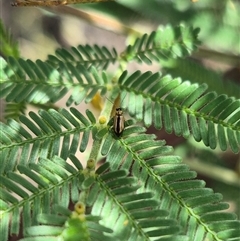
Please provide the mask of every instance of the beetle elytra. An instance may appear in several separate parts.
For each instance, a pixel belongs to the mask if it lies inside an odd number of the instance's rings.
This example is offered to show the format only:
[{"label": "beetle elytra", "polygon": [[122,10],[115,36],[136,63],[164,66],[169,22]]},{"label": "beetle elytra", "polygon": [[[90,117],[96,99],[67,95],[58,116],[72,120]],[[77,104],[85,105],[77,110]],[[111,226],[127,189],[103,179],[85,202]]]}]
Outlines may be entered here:
[{"label": "beetle elytra", "polygon": [[116,108],[116,112],[114,118],[113,128],[116,135],[119,136],[121,135],[124,129],[124,118],[122,109],[119,107],[120,108]]}]

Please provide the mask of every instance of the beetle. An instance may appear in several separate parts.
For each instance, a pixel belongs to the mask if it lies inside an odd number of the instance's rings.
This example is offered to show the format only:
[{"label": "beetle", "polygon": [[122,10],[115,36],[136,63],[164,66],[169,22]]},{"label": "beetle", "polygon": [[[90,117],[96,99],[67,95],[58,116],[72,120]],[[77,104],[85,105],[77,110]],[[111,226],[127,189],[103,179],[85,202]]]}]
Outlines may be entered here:
[{"label": "beetle", "polygon": [[[112,126],[112,128],[117,137],[120,137],[124,130],[125,126],[125,120],[123,114],[123,109],[121,107],[117,107],[115,110],[115,115],[111,118],[110,122]],[[120,97],[119,95],[114,103],[113,103],[110,99],[106,97],[108,101],[112,103],[112,104],[116,106],[116,103],[119,102]],[[126,93],[123,99],[125,98],[127,93]]]},{"label": "beetle", "polygon": [[119,137],[122,133],[124,130],[124,120],[125,122],[124,118],[122,108],[118,107],[117,109],[116,107],[116,111],[115,113],[113,127],[115,134]]}]

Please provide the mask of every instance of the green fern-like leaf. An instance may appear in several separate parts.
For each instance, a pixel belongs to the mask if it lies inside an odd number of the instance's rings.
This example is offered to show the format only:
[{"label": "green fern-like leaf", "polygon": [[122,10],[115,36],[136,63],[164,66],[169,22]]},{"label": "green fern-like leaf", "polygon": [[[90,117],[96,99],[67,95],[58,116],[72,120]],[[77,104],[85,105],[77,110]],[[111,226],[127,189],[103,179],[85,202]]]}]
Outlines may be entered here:
[{"label": "green fern-like leaf", "polygon": [[[88,104],[99,91],[102,96],[109,92],[109,99],[101,114],[103,122],[96,123],[94,115],[88,109],[85,116],[75,108],[56,110],[40,110],[37,114],[31,111],[28,116],[20,115],[19,122],[11,119],[5,124],[1,123],[0,148],[1,159],[0,172],[1,240],[6,241],[9,234],[19,234],[21,222],[25,236],[24,241],[33,240],[146,240],[185,241],[189,240],[204,241],[208,240],[231,241],[239,239],[240,223],[234,214],[226,212],[229,204],[222,202],[222,195],[206,187],[203,181],[195,179],[198,174],[190,170],[188,166],[182,163],[181,158],[172,154],[172,147],[166,146],[164,141],[155,141],[155,135],[147,135],[144,127],[137,125],[131,120],[125,122],[125,128],[121,136],[116,136],[113,129],[106,124],[111,114],[112,102],[121,93],[124,108],[133,116],[147,126],[153,125],[158,129],[164,127],[167,133],[173,133],[188,138],[191,134],[195,139],[214,149],[218,144],[223,151],[230,146],[233,152],[238,152],[240,143],[240,101],[223,94],[218,96],[215,92],[207,92],[207,86],[194,84],[168,75],[164,76],[158,73],[136,71],[133,75],[125,72],[110,79],[105,72],[99,73],[97,69],[106,69],[110,63],[119,63],[120,67],[131,61],[143,62],[149,64],[153,61],[159,62],[190,55],[199,43],[197,37],[199,30],[181,25],[176,27],[168,26],[139,38],[121,54],[98,45],[73,47],[69,50],[59,49],[44,62],[19,59],[14,56],[0,59],[1,91],[0,97],[5,98],[8,103],[20,104],[25,103],[44,104],[50,102],[55,102],[69,92],[71,93],[66,105],[78,104],[84,100]],[[93,146],[84,171],[81,163],[74,155],[78,150],[85,152],[91,134],[93,138]],[[100,153],[106,157],[106,163],[94,170]],[[80,203],[85,207],[84,212],[78,205],[73,212],[68,209],[70,202],[76,204]]]},{"label": "green fern-like leaf", "polygon": [[26,110],[26,103],[24,102],[15,103],[13,102],[7,102],[4,110],[5,113],[4,118],[7,119],[15,119],[17,120],[21,114],[24,114]]},{"label": "green fern-like leaf", "polygon": [[[92,214],[96,215],[100,215],[104,217],[102,221],[105,225],[113,229],[113,233],[112,240],[129,240],[133,238],[136,240],[145,240],[160,239],[166,236],[168,240],[187,240],[187,237],[179,235],[179,228],[176,222],[167,216],[168,215],[167,211],[158,209],[159,201],[155,199],[151,192],[144,192],[138,193],[139,186],[134,177],[126,177],[127,173],[124,169],[112,172],[108,171],[109,164],[107,163],[101,167],[95,172],[99,175],[97,179],[98,184],[93,186],[88,198],[88,205],[93,205],[92,210]],[[107,203],[106,200],[110,200]]]},{"label": "green fern-like leaf", "polygon": [[180,158],[171,154],[172,148],[164,145],[165,143],[161,141],[155,141],[155,135],[146,135],[144,128],[136,127],[133,126],[126,129],[122,138],[116,141],[111,135],[108,135],[102,147],[102,154],[107,155],[107,160],[112,170],[125,168],[131,171],[131,175],[137,178],[139,183],[141,183],[141,188],[137,191],[142,192],[148,191],[153,192],[160,202],[159,208],[170,212],[170,217],[176,220],[182,226],[190,240],[205,240],[206,238],[210,240],[235,240],[239,238],[240,223],[235,214],[226,212],[229,206],[227,203],[222,202],[222,195],[218,193],[214,193],[212,189],[206,188],[204,182],[196,179],[196,173],[189,170],[188,166],[182,163]]},{"label": "green fern-like leaf", "polygon": [[80,162],[75,166],[73,161],[71,165],[58,157],[54,157],[51,162],[49,159],[41,158],[38,163],[30,163],[28,168],[24,165],[18,165],[17,169],[21,174],[15,172],[9,171],[6,176],[0,176],[0,183],[1,188],[0,195],[0,199],[4,204],[3,208],[1,208],[1,220],[5,220],[1,225],[4,229],[1,229],[1,240],[7,240],[8,231],[7,227],[10,227],[10,233],[18,235],[20,222],[20,215],[22,218],[23,227],[28,227],[35,223],[38,215],[42,212],[45,213],[49,213],[51,209],[51,203],[57,203],[66,208],[69,204],[70,200],[77,202],[78,191],[76,179],[80,180],[84,178],[82,174],[78,171],[83,169]]},{"label": "green fern-like leaf", "polygon": [[[23,115],[19,116],[20,123],[10,119],[7,124],[1,123],[1,134],[0,139],[1,143],[0,150],[2,158],[0,169],[0,173],[3,174],[14,169],[17,164],[25,165],[28,163],[35,163],[39,156],[47,158],[52,158],[55,154],[65,159],[71,154],[75,154],[79,147],[82,152],[86,149],[89,139],[90,132],[96,121],[92,113],[87,110],[86,112],[90,119],[85,118],[79,111],[72,107],[70,112],[65,109],[58,111],[51,109],[47,111],[40,110],[38,115],[34,112],[29,113],[29,118]],[[82,132],[81,142],[79,137]],[[61,140],[63,140],[63,144],[61,144]]]},{"label": "green fern-like leaf", "polygon": [[164,64],[165,68],[165,72],[169,73],[170,74],[174,77],[178,77],[179,75],[183,79],[191,80],[192,83],[196,82],[200,84],[206,83],[208,85],[209,89],[215,91],[219,94],[226,94],[229,96],[233,96],[237,98],[240,98],[240,89],[239,85],[238,85],[233,82],[229,80],[228,81],[224,81],[220,74],[214,72],[209,69],[208,69],[193,61],[186,59],[183,61],[180,59],[173,59],[166,61]]},{"label": "green fern-like leaf", "polygon": [[56,240],[60,238],[64,240],[109,240],[111,239],[105,233],[111,233],[111,229],[105,227],[99,223],[100,217],[95,216],[91,215],[78,215],[80,216],[75,215],[69,210],[59,205],[55,205],[53,209],[54,214],[42,214],[38,215],[38,221],[41,225],[29,227],[26,233],[25,238],[19,240],[23,241],[47,239],[50,240]]},{"label": "green fern-like leaf", "polygon": [[192,51],[196,49],[197,44],[200,42],[196,39],[200,29],[195,29],[187,27],[181,25],[176,27],[168,26],[164,28],[160,27],[156,32],[153,32],[149,35],[145,34],[140,38],[136,39],[133,45],[129,45],[126,50],[121,56],[128,61],[134,60],[138,62],[143,62],[149,64],[154,60],[158,62],[162,59],[170,58],[183,57],[189,55]]},{"label": "green fern-like leaf", "polygon": [[91,68],[90,73],[84,67],[80,65],[76,68],[70,63],[59,62],[59,70],[53,67],[46,62],[38,60],[35,63],[30,60],[16,59],[9,57],[7,61],[0,59],[1,63],[0,70],[1,79],[0,83],[1,91],[0,97],[5,98],[7,102],[26,102],[43,104],[49,102],[55,102],[61,98],[71,89],[72,93],[67,102],[67,105],[71,105],[74,101],[78,105],[84,98],[86,103],[90,102],[96,93],[100,90],[103,95],[106,91],[106,85],[108,78],[104,72],[100,76],[94,67]]},{"label": "green fern-like leaf", "polygon": [[[6,56],[11,56],[15,58],[18,58],[19,56],[19,52],[17,43],[14,42],[12,38],[11,33],[7,31],[4,27],[2,22],[0,18],[0,35],[1,53],[2,55],[8,57]],[[21,113],[22,114],[23,114],[26,108],[26,104],[24,103],[14,103],[8,102],[6,103],[5,112],[5,116],[3,116],[7,119],[10,118],[17,119]],[[0,60],[0,65],[1,65],[0,69],[2,66],[2,60]],[[0,83],[2,80],[2,75],[0,71],[0,73],[1,78]],[[2,89],[1,87],[1,91],[2,93]]]},{"label": "green fern-like leaf", "polygon": [[183,82],[179,77],[174,79],[170,76],[161,76],[160,73],[151,73],[150,71],[143,73],[138,71],[127,77],[126,71],[120,76],[119,81],[120,88],[123,89],[122,94],[123,102],[122,107],[128,109],[130,115],[135,117],[140,120],[143,120],[145,125],[148,126],[153,123],[156,128],[160,130],[163,126],[168,133],[174,132],[178,135],[188,138],[191,133],[197,142],[202,140],[205,145],[215,149],[218,143],[222,150],[227,150],[228,143],[234,153],[238,153],[240,144],[240,131],[239,127],[240,113],[240,101],[234,98],[230,98],[225,95],[218,95],[214,92],[207,92],[207,86],[204,84],[200,85],[194,84],[191,85],[188,81]]},{"label": "green fern-like leaf", "polygon": [[88,45],[82,46],[84,45],[79,45],[77,48],[73,47],[69,50],[64,49],[60,49],[56,50],[55,55],[49,55],[48,58],[48,63],[58,68],[60,63],[63,62],[68,62],[77,67],[80,65],[85,66],[83,67],[88,68],[93,65],[97,68],[106,69],[107,69],[110,63],[114,64],[117,60],[118,56],[116,49],[114,48],[110,50],[104,46],[100,47],[97,45],[92,46]]},{"label": "green fern-like leaf", "polygon": [[[8,172],[8,176],[12,180],[8,182],[6,177],[1,176],[1,199],[8,204],[8,208],[1,213],[3,219],[8,217],[7,221],[11,224],[11,232],[18,234],[19,228],[20,207],[29,212],[22,212],[23,223],[26,228],[37,221],[43,225],[39,226],[33,226],[27,229],[25,241],[35,238],[52,238],[61,237],[66,240],[71,237],[73,241],[80,235],[89,236],[89,240],[99,240],[99,237],[105,238],[103,233],[114,231],[106,240],[121,240],[135,236],[139,239],[159,238],[167,236],[169,241],[176,239],[181,240],[188,240],[186,236],[179,235],[180,228],[175,220],[167,217],[167,211],[155,209],[159,207],[159,201],[155,199],[151,192],[146,192],[136,193],[140,186],[136,184],[136,179],[132,177],[127,177],[127,172],[124,170],[109,172],[109,163],[102,166],[97,170],[95,178],[95,183],[93,178],[86,178],[81,166],[78,168],[80,162],[75,166],[76,159],[71,158],[73,166],[67,163],[60,158],[54,157],[52,160],[41,158],[37,164],[32,164],[28,168],[19,164],[18,169],[22,175],[17,174],[12,172]],[[70,213],[67,209],[71,195],[76,196],[75,187],[80,184],[83,190],[90,185],[92,185],[86,204],[92,207],[91,215],[85,215],[77,218],[75,214],[69,218]],[[57,209],[61,214],[60,216],[50,212],[50,202],[60,205]],[[13,195],[17,194],[24,202],[17,203]],[[102,220],[103,226],[96,223],[101,215],[105,218]],[[11,212],[16,213],[13,219],[9,219]],[[35,187],[32,182],[38,184],[40,188]],[[109,208],[109,203],[115,209]],[[30,206],[34,207],[32,214]],[[4,238],[8,233],[3,233]],[[77,179],[80,183],[74,181]]]},{"label": "green fern-like leaf", "polygon": [[157,31],[153,31],[150,35],[145,34],[141,37],[136,39],[133,45],[129,45],[125,51],[119,55],[115,49],[108,49],[104,46],[100,47],[97,45],[92,46],[88,45],[84,46],[80,45],[76,48],[72,46],[71,50],[59,49],[56,51],[55,56],[51,55],[48,56],[48,63],[54,67],[59,68],[62,62],[71,64],[76,67],[82,65],[87,68],[93,65],[98,68],[105,69],[109,66],[110,63],[116,63],[116,61],[121,60],[143,62],[149,64],[154,60],[158,62],[162,59],[170,58],[183,57],[187,56],[194,50],[199,43],[197,37],[199,30],[183,26],[172,27],[170,25],[164,28],[160,27]]}]

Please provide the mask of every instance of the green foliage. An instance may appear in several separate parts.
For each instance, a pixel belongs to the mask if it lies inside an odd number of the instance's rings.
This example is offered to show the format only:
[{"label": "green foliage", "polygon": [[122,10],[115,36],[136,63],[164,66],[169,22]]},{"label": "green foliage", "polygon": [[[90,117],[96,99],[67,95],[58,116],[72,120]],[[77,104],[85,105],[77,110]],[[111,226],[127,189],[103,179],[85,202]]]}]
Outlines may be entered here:
[{"label": "green foliage", "polygon": [[111,49],[113,50],[108,50],[105,46],[101,47],[97,45],[91,46],[88,45],[84,46],[80,45],[76,48],[74,47],[73,46],[69,52],[65,49],[60,49],[56,50],[55,55],[49,55],[48,58],[48,62],[53,65],[59,67],[57,66],[61,65],[61,61],[73,63],[76,66],[83,66],[88,67],[92,65],[99,68],[106,69],[109,65],[110,63],[114,63],[117,61],[118,55],[115,48]]},{"label": "green foliage", "polygon": [[[19,52],[17,42],[16,44],[13,40],[10,32],[6,31],[1,20],[0,21],[0,37],[1,35],[0,41],[1,49],[1,53],[4,57],[11,56],[15,58],[18,58],[19,56]],[[6,119],[11,118],[15,119],[18,118],[19,115],[24,112],[26,108],[26,104],[23,102],[19,103],[7,102],[6,104],[5,113],[5,117]],[[1,76],[2,79],[2,74],[0,74]],[[2,93],[2,88],[1,91]]]},{"label": "green foliage", "polygon": [[[166,75],[162,76],[160,72],[153,73],[137,71],[131,74],[122,67],[132,61],[150,64],[154,61],[158,63],[191,55],[199,43],[198,37],[199,29],[180,25],[175,27],[169,26],[138,38],[120,54],[114,49],[87,45],[58,50],[45,61],[34,61],[11,57],[2,58],[0,67],[1,85],[1,97],[8,102],[48,105],[62,98],[67,94],[71,95],[66,102],[67,108],[39,110],[37,115],[33,110],[27,115],[19,115],[18,120],[10,119],[1,124],[0,147],[1,157],[0,174],[1,240],[7,240],[9,234],[20,234],[20,219],[23,224],[24,241],[33,240],[161,240],[169,241],[206,240],[239,240],[240,223],[235,214],[227,212],[228,204],[222,201],[222,195],[205,186],[205,181],[196,179],[197,173],[190,170],[163,140],[157,140],[155,135],[146,133],[146,127],[153,125],[157,130],[165,127],[166,133],[171,133],[188,138],[192,135],[197,142],[202,141],[204,145],[213,149],[218,145],[225,151],[229,145],[233,152],[239,152],[240,140],[240,101],[225,94],[219,95],[212,91],[208,91],[206,84],[199,85]],[[122,105],[134,119],[125,122],[125,129],[120,137],[116,136],[112,127],[107,124],[111,116],[113,105],[107,100],[98,120],[88,108],[84,115],[70,104],[90,103],[98,93],[115,101],[120,94]],[[85,169],[77,157],[78,151],[87,153],[89,145],[92,145]],[[111,62],[120,65],[114,76],[105,72]],[[100,154],[107,161],[96,169]],[[69,207],[71,203],[75,204],[74,210]]]},{"label": "green foliage", "polygon": [[[123,90],[122,95],[128,94],[125,98],[122,106],[129,109],[129,114],[139,120],[143,120],[144,126],[149,126],[153,123],[156,129],[160,129],[164,125],[166,132],[171,133],[188,138],[191,132],[196,141],[203,141],[205,145],[215,149],[217,145],[217,139],[221,150],[226,150],[228,142],[233,152],[239,152],[240,138],[239,126],[240,114],[239,110],[240,104],[240,99],[229,98],[225,95],[218,95],[214,92],[206,92],[207,88],[206,84],[198,85],[191,85],[188,81],[182,82],[180,78],[173,79],[170,75],[161,77],[159,73],[152,74],[151,72],[142,73],[137,71],[127,78],[125,72],[120,76],[119,81],[120,88]],[[130,107],[127,103],[131,103]]]},{"label": "green foliage", "polygon": [[151,0],[147,1],[143,0],[134,0],[130,1],[126,0],[118,0],[122,7],[123,6],[128,8],[135,12],[139,13],[143,16],[153,21],[157,21],[158,23],[167,22],[174,25],[178,24],[180,22],[184,22],[196,26],[201,26],[201,34],[200,38],[204,45],[216,50],[222,49],[238,54],[240,53],[239,44],[239,25],[240,27],[239,17],[240,5],[238,0],[225,0],[221,1],[213,0],[203,0],[199,1],[183,0],[168,1],[162,0],[157,1]]},{"label": "green foliage", "polygon": [[237,98],[238,100],[240,97],[240,90],[239,85],[235,84],[234,82],[229,80],[227,81],[223,81],[221,76],[220,73],[217,73],[209,69],[204,68],[204,67],[197,63],[196,62],[185,59],[185,61],[181,61],[181,59],[172,59],[168,61],[167,61],[163,64],[165,68],[164,67],[165,71],[173,77],[177,77],[180,76],[184,79],[201,84],[205,83],[208,85],[208,89],[216,92],[219,94],[226,94],[229,96],[233,96]]},{"label": "green foliage", "polygon": [[1,47],[1,51],[4,56],[12,56],[16,58],[19,57],[19,52],[17,43],[14,42],[12,38],[11,33],[9,32],[5,29],[3,24],[1,20],[0,23],[0,34],[1,38],[0,41]]},{"label": "green foliage", "polygon": [[[129,108],[129,114],[139,120],[143,120],[144,125],[149,126],[153,123],[156,128],[160,129],[164,126],[165,130],[169,133],[175,132],[175,134],[187,138],[192,134],[196,141],[203,141],[205,145],[215,149],[218,141],[221,149],[226,151],[228,142],[233,152],[238,153],[240,141],[239,123],[240,114],[239,110],[240,102],[234,98],[230,98],[225,95],[218,95],[214,92],[207,92],[207,86],[204,84],[200,85],[194,84],[191,85],[189,81],[182,82],[180,78],[173,78],[167,75],[161,77],[160,73],[153,73],[149,71],[144,73],[138,71],[127,77],[127,73],[125,70],[119,78],[118,86],[122,92],[122,96],[125,98],[122,107]],[[88,71],[82,66],[78,66],[76,70],[73,65],[69,63],[58,62],[60,69],[58,70],[46,63],[39,60],[35,63],[21,59],[17,60],[9,58],[9,64],[2,59],[2,88],[1,97],[5,97],[6,101],[44,103],[49,101],[54,102],[63,97],[70,90],[72,93],[67,102],[67,106],[73,103],[78,104],[84,99],[88,104],[98,92],[105,94],[107,90],[107,84],[111,81],[105,72],[99,73],[93,65]],[[40,75],[40,69],[44,74]],[[25,80],[23,83],[21,79]]]},{"label": "green foliage", "polygon": [[157,32],[152,32],[149,36],[145,33],[141,38],[137,38],[133,45],[129,45],[126,50],[122,55],[124,59],[128,62],[132,60],[139,62],[144,62],[148,64],[152,64],[152,60],[159,62],[161,59],[181,57],[189,55],[196,47],[196,45],[200,42],[196,39],[200,29],[187,28],[181,25],[173,29],[170,25],[164,28],[159,28]]}]

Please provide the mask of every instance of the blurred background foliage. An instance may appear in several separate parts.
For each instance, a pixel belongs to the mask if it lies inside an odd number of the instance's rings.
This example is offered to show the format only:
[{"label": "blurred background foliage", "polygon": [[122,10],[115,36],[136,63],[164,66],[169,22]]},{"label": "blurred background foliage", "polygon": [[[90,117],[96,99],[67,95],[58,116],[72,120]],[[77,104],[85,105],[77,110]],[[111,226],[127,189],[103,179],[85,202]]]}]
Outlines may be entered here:
[{"label": "blurred background foliage", "polygon": [[[40,59],[45,60],[48,54],[53,54],[57,47],[67,48],[81,44],[96,44],[115,48],[119,51],[123,50],[125,45],[144,33],[149,33],[160,26],[169,24],[176,25],[183,23],[201,28],[199,38],[202,42],[200,49],[187,59],[173,59],[167,60],[160,66],[156,64],[152,66],[132,64],[127,68],[131,71],[138,69],[158,71],[188,80],[192,83],[207,83],[210,90],[240,99],[240,0],[130,0],[119,0],[115,2],[110,2],[87,4],[80,4],[48,8],[24,7],[11,7],[9,0],[1,0],[1,18],[5,27],[13,36],[14,41],[19,45],[19,51],[8,52],[5,44],[1,40],[1,55],[11,55],[17,57],[29,58],[33,60]],[[188,140],[172,135],[166,134],[164,130],[156,132],[155,128],[149,128],[149,132],[154,133],[161,139],[165,139],[168,145],[174,146],[176,151],[190,166],[198,172],[200,178],[204,179],[210,187],[224,195],[225,200],[231,204],[231,211],[237,212],[240,217],[240,154],[233,154],[230,150],[223,153],[219,149],[211,150],[203,145],[192,140]],[[64,101],[58,105],[65,105]]]}]

